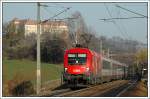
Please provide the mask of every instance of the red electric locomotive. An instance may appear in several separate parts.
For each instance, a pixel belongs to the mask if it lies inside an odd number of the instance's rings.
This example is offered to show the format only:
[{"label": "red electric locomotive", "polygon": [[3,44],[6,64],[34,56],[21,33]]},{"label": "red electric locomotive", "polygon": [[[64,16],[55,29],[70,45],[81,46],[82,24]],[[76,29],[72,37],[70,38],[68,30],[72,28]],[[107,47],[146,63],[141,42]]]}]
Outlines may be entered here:
[{"label": "red electric locomotive", "polygon": [[110,81],[113,79],[118,79],[125,78],[127,75],[127,67],[126,65],[110,59],[106,58],[105,59],[102,55],[90,50],[87,48],[71,48],[73,49],[66,50],[64,57],[64,70],[62,78],[62,79],[65,84],[66,82],[69,87],[85,86],[86,85],[100,83]]}]

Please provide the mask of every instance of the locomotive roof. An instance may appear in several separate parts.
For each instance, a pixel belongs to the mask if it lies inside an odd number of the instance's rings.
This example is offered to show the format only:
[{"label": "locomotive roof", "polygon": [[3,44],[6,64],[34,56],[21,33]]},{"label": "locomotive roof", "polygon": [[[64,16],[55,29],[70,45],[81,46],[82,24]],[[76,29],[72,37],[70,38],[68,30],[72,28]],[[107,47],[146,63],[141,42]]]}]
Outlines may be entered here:
[{"label": "locomotive roof", "polygon": [[100,54],[87,48],[83,48],[75,47],[77,48],[72,48],[65,51],[69,51],[72,50],[70,51],[77,50],[84,50],[89,52],[94,55],[99,56]]},{"label": "locomotive roof", "polygon": [[79,50],[84,50],[92,52],[94,52],[87,48],[83,48],[75,47],[77,48],[72,48],[65,51],[76,50],[78,49]]},{"label": "locomotive roof", "polygon": [[65,51],[73,50],[77,50],[76,49],[80,50],[81,49],[91,52],[91,54],[93,54],[97,56],[102,56],[102,59],[113,63],[116,64],[124,66],[128,67],[127,66],[127,65],[118,61],[108,58],[105,57],[101,55],[101,54],[91,50],[87,48],[83,48],[77,47],[76,48],[72,48]]}]

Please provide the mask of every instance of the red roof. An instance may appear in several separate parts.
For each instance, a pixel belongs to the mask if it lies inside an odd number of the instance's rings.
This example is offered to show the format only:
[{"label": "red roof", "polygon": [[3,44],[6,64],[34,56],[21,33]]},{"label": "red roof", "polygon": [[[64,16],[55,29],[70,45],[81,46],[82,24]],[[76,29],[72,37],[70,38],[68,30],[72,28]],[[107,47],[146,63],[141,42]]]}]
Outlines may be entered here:
[{"label": "red roof", "polygon": [[[56,20],[51,20],[53,21],[49,20],[44,20],[46,21],[42,21],[42,25],[46,25],[59,26],[67,26],[67,23],[63,21],[58,20],[60,21]],[[36,25],[37,24],[36,20],[28,19],[21,19],[15,18],[11,21],[14,22],[19,22],[19,24],[23,24],[32,25]]]}]

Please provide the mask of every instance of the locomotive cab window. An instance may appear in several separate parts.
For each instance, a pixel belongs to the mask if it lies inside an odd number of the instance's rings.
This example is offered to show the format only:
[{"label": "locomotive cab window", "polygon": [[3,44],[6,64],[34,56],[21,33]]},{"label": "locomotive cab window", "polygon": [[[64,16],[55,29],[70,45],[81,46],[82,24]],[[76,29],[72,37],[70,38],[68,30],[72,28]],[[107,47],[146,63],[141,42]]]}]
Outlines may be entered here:
[{"label": "locomotive cab window", "polygon": [[87,56],[86,54],[80,54],[76,53],[74,54],[68,54],[68,64],[71,65],[85,65],[86,64]]}]

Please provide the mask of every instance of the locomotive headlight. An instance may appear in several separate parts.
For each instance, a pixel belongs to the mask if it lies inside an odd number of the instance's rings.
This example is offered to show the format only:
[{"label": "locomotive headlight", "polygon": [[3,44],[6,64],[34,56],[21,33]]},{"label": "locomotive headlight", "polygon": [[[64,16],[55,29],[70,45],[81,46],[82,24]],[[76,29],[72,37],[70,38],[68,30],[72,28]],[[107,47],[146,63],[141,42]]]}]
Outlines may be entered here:
[{"label": "locomotive headlight", "polygon": [[86,71],[89,71],[89,68],[86,68]]},{"label": "locomotive headlight", "polygon": [[67,70],[67,68],[65,68],[65,73]]}]

